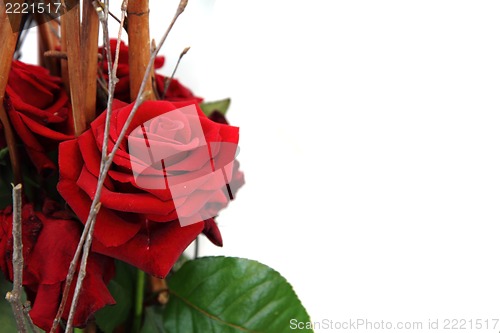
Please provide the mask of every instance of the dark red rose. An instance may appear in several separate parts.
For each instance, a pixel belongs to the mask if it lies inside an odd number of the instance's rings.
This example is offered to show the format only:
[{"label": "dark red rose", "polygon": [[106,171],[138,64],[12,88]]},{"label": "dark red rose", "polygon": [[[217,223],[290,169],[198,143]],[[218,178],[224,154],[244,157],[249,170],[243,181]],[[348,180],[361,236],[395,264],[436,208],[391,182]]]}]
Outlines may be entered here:
[{"label": "dark red rose", "polygon": [[[231,184],[231,199],[235,199],[236,193],[245,183],[244,175],[240,168],[240,164],[237,159],[234,162],[233,174]],[[215,122],[223,124],[230,125],[226,118],[224,114],[216,110],[209,115],[209,119]]]},{"label": "dark red rose", "polygon": [[[102,191],[101,206],[95,228],[93,249],[97,252],[125,261],[153,275],[164,277],[183,251],[204,229],[216,243],[222,244],[216,225],[211,218],[229,203],[226,181],[230,183],[233,172],[228,156],[234,157],[234,150],[226,154],[223,144],[235,148],[239,140],[238,128],[214,122],[208,119],[196,104],[174,103],[163,101],[150,101],[143,104],[134,117],[127,134],[127,139],[120,145]],[[61,143],[59,156],[60,172],[59,192],[82,221],[86,221],[97,184],[105,121],[103,113],[91,124],[91,128],[76,139]],[[111,120],[109,147],[110,152],[133,106],[115,100]],[[144,134],[148,148],[138,153],[131,153],[132,146],[141,141]],[[149,153],[169,155],[160,159],[148,160]],[[221,165],[226,167],[226,180],[222,178]],[[211,150],[211,158],[207,157],[208,144]],[[216,172],[206,173],[215,166]],[[182,228],[180,221],[187,221]],[[206,145],[199,145],[205,139]]]},{"label": "dark red rose", "polygon": [[65,92],[60,78],[50,76],[48,70],[39,66],[30,65],[17,61],[13,61],[6,89],[6,97],[4,105],[14,130],[22,141],[33,163],[41,174],[47,174],[55,170],[55,165],[47,156],[48,151],[56,147],[59,142],[73,138],[74,134],[72,122],[70,116],[68,98]]},{"label": "dark red rose", "polygon": [[[116,84],[115,91],[115,98],[127,103],[131,103],[130,94],[129,59],[127,45],[121,42],[117,72],[117,77],[120,81]],[[169,86],[164,99],[170,101],[189,101],[197,103],[201,103],[203,99],[194,95],[190,90],[180,83],[177,79],[173,79]],[[155,79],[158,99],[160,99],[163,94],[165,77],[159,74],[155,73]],[[106,53],[101,46],[100,51],[103,55],[102,68],[102,72],[106,81],[108,80],[108,67],[106,59]],[[155,59],[154,68],[158,69],[164,66],[165,60],[164,56],[160,56]],[[116,49],[117,40],[113,38],[110,42],[112,54],[114,54]]]},{"label": "dark red rose", "polygon": [[[68,269],[79,240],[82,229],[81,224],[68,218],[64,212],[47,208],[43,211],[50,212],[50,216],[35,210],[31,204],[24,204],[22,212],[22,230],[24,263],[23,284],[32,306],[30,313],[34,323],[41,328],[49,331],[58,309]],[[115,303],[106,286],[114,274],[114,267],[112,259],[96,253],[91,253],[89,257],[86,277],[84,281],[81,295],[74,322],[76,327],[84,327],[92,314],[104,306]],[[12,206],[0,212],[0,267],[6,277],[12,281],[13,277],[12,258],[13,245],[12,230]],[[63,318],[67,320],[74,287],[76,282],[75,278]]]}]

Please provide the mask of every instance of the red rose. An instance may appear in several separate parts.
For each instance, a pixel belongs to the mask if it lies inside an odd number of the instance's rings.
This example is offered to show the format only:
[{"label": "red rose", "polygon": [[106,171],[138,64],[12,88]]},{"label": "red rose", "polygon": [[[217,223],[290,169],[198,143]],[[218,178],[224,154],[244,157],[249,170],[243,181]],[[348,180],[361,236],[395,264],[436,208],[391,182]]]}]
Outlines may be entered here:
[{"label": "red rose", "polygon": [[32,161],[40,173],[47,174],[55,170],[55,164],[46,156],[49,150],[55,148],[58,142],[70,139],[74,137],[72,122],[69,116],[69,103],[60,78],[50,76],[48,71],[42,67],[26,64],[19,61],[13,61],[6,89],[6,98],[4,104],[14,130],[23,142]]},{"label": "red rose", "polygon": [[[23,282],[27,295],[32,305],[30,315],[35,324],[46,331],[50,330],[58,309],[65,283],[67,272],[77,246],[82,230],[81,224],[68,218],[64,212],[35,211],[32,204],[24,204],[22,212],[22,230],[24,263]],[[93,313],[106,305],[115,303],[106,286],[114,274],[114,268],[112,259],[96,253],[90,253],[86,277],[84,281],[81,295],[74,322],[76,327],[84,327]],[[0,212],[0,268],[12,282],[13,277],[12,258],[13,245],[12,234],[12,206]],[[76,279],[75,277],[63,318],[67,319]],[[51,205],[45,205],[45,209]]]},{"label": "red rose", "polygon": [[[221,243],[217,227],[211,218],[203,218],[206,223],[196,223],[181,227],[178,219],[204,215],[199,213],[206,210],[212,217],[227,204],[226,183],[221,184],[221,177],[204,177],[211,165],[226,164],[223,149],[219,149],[222,144],[235,146],[238,142],[238,128],[213,122],[206,117],[196,104],[187,107],[195,112],[186,116],[178,112],[186,103],[172,103],[165,101],[144,102],[136,114],[127,133],[128,139],[122,142],[106,179],[101,198],[102,205],[96,222],[93,246],[95,251],[127,262],[153,275],[164,277],[183,251],[205,228],[212,240]],[[103,113],[91,124],[91,128],[76,139],[61,143],[59,156],[60,172],[59,192],[82,221],[86,221],[91,203],[94,196],[98,178],[105,120]],[[151,149],[157,152],[178,152],[153,163],[142,156],[129,154],[129,142],[141,138],[141,130],[147,135]],[[133,106],[115,100],[111,120],[109,150],[110,152]],[[212,147],[212,159],[199,158],[205,149],[196,145],[202,139]],[[194,137],[193,121],[201,126],[203,138]],[[142,164],[141,174],[137,175],[133,169]],[[143,186],[150,180],[158,187]],[[174,195],[172,187],[176,187],[181,190]],[[165,187],[164,171],[169,184]],[[232,169],[226,175],[231,181]],[[161,117],[170,115],[172,119],[166,120]]]},{"label": "red rose", "polygon": [[[117,77],[119,80],[115,87],[115,91],[114,98],[115,98],[127,103],[131,103],[130,94],[129,59],[127,45],[121,42],[117,72]],[[180,83],[177,79],[173,79],[168,88],[166,95],[164,99],[170,101],[190,101],[198,103],[202,102],[203,99],[194,95],[191,91]],[[155,73],[155,78],[158,100],[163,94],[165,77]],[[106,81],[108,80],[108,67],[106,53],[101,46],[100,51],[103,55],[102,68],[102,72]],[[160,56],[155,59],[154,68],[158,69],[164,66],[165,60],[164,56]],[[116,49],[117,41],[115,38],[109,41],[113,55]]]},{"label": "red rose", "polygon": [[[234,199],[237,191],[245,184],[245,180],[244,175],[242,171],[240,171],[240,163],[235,159],[234,164],[233,173],[231,182],[232,198],[230,199]],[[216,110],[209,115],[209,119],[215,122],[223,124],[230,125],[226,118],[225,115],[220,112]]]}]

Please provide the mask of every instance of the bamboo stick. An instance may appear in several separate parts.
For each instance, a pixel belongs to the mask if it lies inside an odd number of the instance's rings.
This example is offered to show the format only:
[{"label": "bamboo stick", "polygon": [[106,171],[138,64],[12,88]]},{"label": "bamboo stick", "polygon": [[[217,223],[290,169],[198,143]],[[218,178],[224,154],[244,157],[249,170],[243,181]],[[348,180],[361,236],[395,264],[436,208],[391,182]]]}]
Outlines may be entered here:
[{"label": "bamboo stick", "polygon": [[[129,0],[128,7],[128,26],[129,48],[130,87],[130,95],[132,100],[136,100],[151,55],[151,48],[149,30],[149,0]],[[144,91],[144,100],[153,100],[155,96],[152,85],[152,79],[146,81],[146,87]]]},{"label": "bamboo stick", "polygon": [[81,35],[81,59],[83,86],[85,90],[84,97],[84,107],[86,122],[87,125],[91,123],[96,117],[96,103],[97,81],[98,59],[98,46],[99,20],[95,9],[91,1],[83,1],[83,16]]},{"label": "bamboo stick", "polygon": [[[73,8],[60,17],[61,22],[62,45],[65,47],[67,55],[67,68],[68,78],[63,77],[63,80],[66,79],[69,85],[73,115],[75,135],[78,136],[86,130],[85,97],[85,92],[83,84],[84,83],[81,62],[80,25],[80,11],[79,6],[74,6]],[[66,63],[63,59],[62,64]]]},{"label": "bamboo stick", "polygon": [[20,183],[22,179],[20,170],[20,166],[14,134],[4,106],[4,100],[6,87],[18,37],[18,31],[13,32],[13,30],[19,30],[21,15],[15,15],[10,17],[11,21],[9,20],[4,3],[0,1],[0,86],[0,120],[2,124],[6,140],[9,150],[9,154],[14,175],[14,181],[16,184]]}]

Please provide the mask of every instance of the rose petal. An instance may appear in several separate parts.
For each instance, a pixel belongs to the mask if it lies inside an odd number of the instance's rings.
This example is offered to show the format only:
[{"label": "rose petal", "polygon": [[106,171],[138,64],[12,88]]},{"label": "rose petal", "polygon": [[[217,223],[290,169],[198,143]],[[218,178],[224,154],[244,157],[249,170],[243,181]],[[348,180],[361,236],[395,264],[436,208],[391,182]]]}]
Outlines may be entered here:
[{"label": "rose petal", "polygon": [[148,229],[144,228],[132,239],[124,245],[115,247],[108,247],[97,241],[93,245],[93,250],[100,253],[122,260],[130,264],[135,266],[149,274],[162,278],[166,276],[177,260],[190,243],[201,233],[204,227],[204,223],[199,223],[180,228],[179,222],[162,223],[162,224],[151,222]]}]

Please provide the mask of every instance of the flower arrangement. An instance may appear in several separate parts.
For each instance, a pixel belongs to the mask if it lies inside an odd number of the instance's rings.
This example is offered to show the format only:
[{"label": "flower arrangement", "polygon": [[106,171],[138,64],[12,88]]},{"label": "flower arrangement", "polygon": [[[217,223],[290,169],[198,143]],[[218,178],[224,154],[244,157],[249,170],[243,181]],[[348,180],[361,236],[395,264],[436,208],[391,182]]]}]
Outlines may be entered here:
[{"label": "flower arrangement", "polygon": [[[6,2],[0,6],[0,191],[0,268],[4,275],[0,287],[7,299],[0,303],[1,332],[143,332],[288,332],[291,319],[304,322],[309,318],[292,288],[281,275],[267,266],[247,259],[226,257],[191,257],[184,252],[202,234],[219,247],[223,243],[216,219],[244,184],[244,177],[237,160],[239,129],[229,124],[225,116],[230,99],[207,103],[171,75],[166,77],[154,72],[166,62],[159,52],[174,24],[187,6],[187,0],[181,0],[170,24],[157,46],[149,37],[148,0],[123,0],[120,16],[109,12],[109,1],[60,2],[38,1]],[[38,26],[40,65],[26,64],[16,59],[22,35],[31,22]],[[108,22],[113,16],[120,24],[118,35],[110,38]],[[99,30],[103,30],[103,46],[98,45]],[[177,65],[189,49],[181,51]],[[126,32],[128,45],[121,39]]]}]

